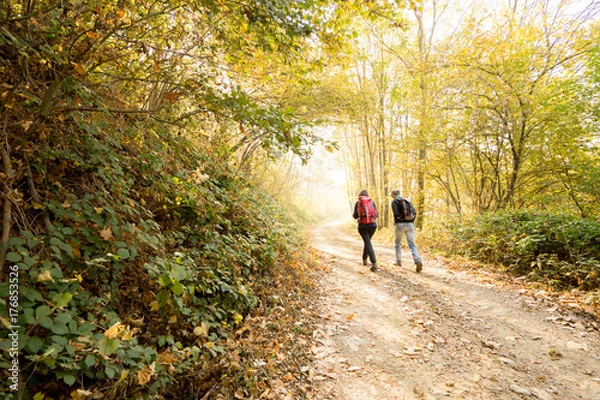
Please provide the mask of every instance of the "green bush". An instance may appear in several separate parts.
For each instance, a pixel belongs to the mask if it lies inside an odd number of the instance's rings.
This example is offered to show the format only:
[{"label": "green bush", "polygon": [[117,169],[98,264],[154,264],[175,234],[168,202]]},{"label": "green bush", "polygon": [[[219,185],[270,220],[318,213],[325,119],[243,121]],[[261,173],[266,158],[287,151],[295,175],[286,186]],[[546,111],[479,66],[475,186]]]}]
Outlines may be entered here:
[{"label": "green bush", "polygon": [[461,220],[446,220],[444,226],[432,229],[436,233],[426,235],[436,238],[434,247],[447,254],[459,254],[486,263],[500,264],[516,275],[527,275],[530,279],[543,281],[551,285],[562,288],[578,287],[583,290],[595,290],[600,288],[600,222],[594,219],[587,219],[566,215],[532,213],[512,210],[496,213],[484,214]]},{"label": "green bush", "polygon": [[[200,370],[206,362],[224,351],[219,343],[260,303],[254,287],[267,281],[278,263],[286,260],[299,242],[294,226],[274,200],[237,176],[226,163],[204,155],[183,139],[162,131],[124,130],[116,139],[78,121],[73,121],[74,134],[55,136],[46,147],[40,146],[32,167],[43,203],[25,202],[22,212],[28,223],[8,242],[6,261],[19,268],[18,320],[3,320],[4,325],[18,325],[22,376],[26,377],[26,397],[41,394],[55,398],[83,388],[90,393],[103,393],[108,398],[125,398],[136,392],[152,395],[176,388],[177,377],[192,369]],[[0,282],[0,315],[9,315],[9,282]],[[7,369],[11,361],[8,340],[3,340],[0,368]]]}]

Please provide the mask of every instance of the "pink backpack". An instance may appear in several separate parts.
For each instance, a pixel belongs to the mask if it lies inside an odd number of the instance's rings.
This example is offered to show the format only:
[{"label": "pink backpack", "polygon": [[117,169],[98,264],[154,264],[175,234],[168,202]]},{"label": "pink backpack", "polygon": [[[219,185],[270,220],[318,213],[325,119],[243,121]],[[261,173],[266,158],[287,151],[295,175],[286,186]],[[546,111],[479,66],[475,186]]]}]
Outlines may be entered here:
[{"label": "pink backpack", "polygon": [[360,196],[357,207],[358,216],[358,220],[360,224],[368,225],[374,223],[378,215],[376,208],[370,197],[364,196]]}]

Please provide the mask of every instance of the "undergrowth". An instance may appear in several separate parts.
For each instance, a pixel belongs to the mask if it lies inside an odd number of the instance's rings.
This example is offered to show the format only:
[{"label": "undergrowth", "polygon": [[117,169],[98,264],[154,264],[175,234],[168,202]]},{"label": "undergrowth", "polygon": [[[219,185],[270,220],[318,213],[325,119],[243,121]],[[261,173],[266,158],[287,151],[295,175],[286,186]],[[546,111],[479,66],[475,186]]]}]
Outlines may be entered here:
[{"label": "undergrowth", "polygon": [[600,221],[573,216],[510,210],[496,213],[490,213],[457,220],[447,218],[440,225],[424,230],[419,240],[426,241],[428,247],[444,255],[461,255],[485,263],[501,265],[509,272],[517,276],[525,276],[530,280],[539,282],[558,289],[574,289],[593,292],[600,289]]},{"label": "undergrowth", "polygon": [[[142,127],[132,123],[118,132],[104,133],[99,123],[89,124],[75,117],[60,128],[69,134],[55,134],[38,143],[36,149],[14,153],[14,163],[30,164],[31,175],[15,176],[17,191],[21,192],[18,227],[6,246],[6,259],[16,273],[19,288],[15,292],[6,278],[0,284],[0,315],[15,317],[2,319],[4,326],[18,330],[22,399],[75,398],[196,398],[229,381],[238,381],[238,388],[249,395],[265,392],[267,377],[256,377],[249,357],[239,345],[250,328],[276,305],[288,313],[286,300],[278,300],[278,289],[290,294],[306,290],[302,282],[282,288],[282,281],[293,282],[290,276],[302,262],[298,253],[302,240],[292,222],[274,200],[237,175],[227,163],[204,153],[187,141],[145,121]],[[0,367],[7,372],[12,360],[9,340],[3,340]],[[4,398],[17,398],[7,385],[0,389]],[[36,187],[36,196],[28,195]]]}]

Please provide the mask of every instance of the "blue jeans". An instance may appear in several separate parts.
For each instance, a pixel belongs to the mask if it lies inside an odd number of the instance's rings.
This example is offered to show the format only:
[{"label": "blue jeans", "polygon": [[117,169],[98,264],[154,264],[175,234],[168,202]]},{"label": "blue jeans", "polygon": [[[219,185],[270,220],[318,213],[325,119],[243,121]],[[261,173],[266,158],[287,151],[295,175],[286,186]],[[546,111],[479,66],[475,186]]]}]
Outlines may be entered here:
[{"label": "blue jeans", "polygon": [[402,236],[405,235],[407,240],[408,247],[410,248],[414,262],[421,262],[417,247],[414,240],[415,235],[414,224],[412,223],[400,222],[395,224],[395,249],[396,261],[401,261],[401,248]]}]

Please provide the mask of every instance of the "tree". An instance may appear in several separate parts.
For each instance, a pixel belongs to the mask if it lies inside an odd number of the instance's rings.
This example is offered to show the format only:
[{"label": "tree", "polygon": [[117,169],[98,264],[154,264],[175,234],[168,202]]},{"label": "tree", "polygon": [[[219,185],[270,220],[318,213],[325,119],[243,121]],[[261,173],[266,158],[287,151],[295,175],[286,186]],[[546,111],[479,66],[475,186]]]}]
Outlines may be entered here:
[{"label": "tree", "polygon": [[[395,76],[390,91],[391,101],[386,110],[391,116],[390,120],[395,122],[391,127],[390,136],[386,141],[391,143],[388,155],[385,160],[384,177],[386,182],[385,193],[389,193],[390,176],[401,176],[402,180],[394,182],[401,185],[403,196],[415,195],[420,217],[416,220],[417,227],[422,227],[427,210],[426,197],[426,185],[429,144],[436,131],[435,117],[432,113],[432,102],[436,88],[434,50],[436,31],[439,21],[448,7],[446,2],[434,1],[408,1],[406,7],[406,15],[402,21],[402,26],[406,29],[401,36],[385,35],[380,32],[373,34],[383,51],[394,60],[391,64],[395,70],[387,76]],[[411,25],[409,15],[413,16],[415,23]],[[383,19],[389,21],[390,17]],[[384,106],[380,104],[383,111]]]},{"label": "tree", "polygon": [[578,112],[577,94],[580,89],[575,83],[579,78],[578,66],[583,55],[589,50],[591,43],[581,20],[567,18],[561,5],[551,9],[549,2],[536,2],[536,7],[520,7],[516,2],[513,8],[505,10],[488,28],[481,21],[471,20],[466,23],[460,46],[456,46],[453,61],[454,68],[447,69],[449,80],[454,84],[446,88],[446,94],[438,107],[450,111],[463,122],[457,123],[444,142],[440,154],[452,174],[448,177],[436,173],[436,179],[449,191],[452,198],[459,199],[466,190],[470,199],[469,209],[476,211],[495,210],[502,208],[531,206],[552,193],[549,189],[561,180],[560,159],[572,151],[577,151],[577,142],[587,134]]},{"label": "tree", "polygon": [[365,22],[360,28],[364,32],[356,42],[356,55],[352,63],[348,65],[330,85],[345,93],[340,95],[342,110],[346,118],[339,128],[339,140],[342,144],[346,161],[350,166],[348,180],[350,182],[349,197],[354,198],[360,189],[367,188],[380,205],[380,226],[388,226],[390,222],[390,213],[388,195],[391,189],[390,165],[391,145],[394,135],[397,131],[399,120],[394,101],[394,91],[398,84],[397,68],[388,52],[380,46],[375,38],[381,31],[377,25]]}]

